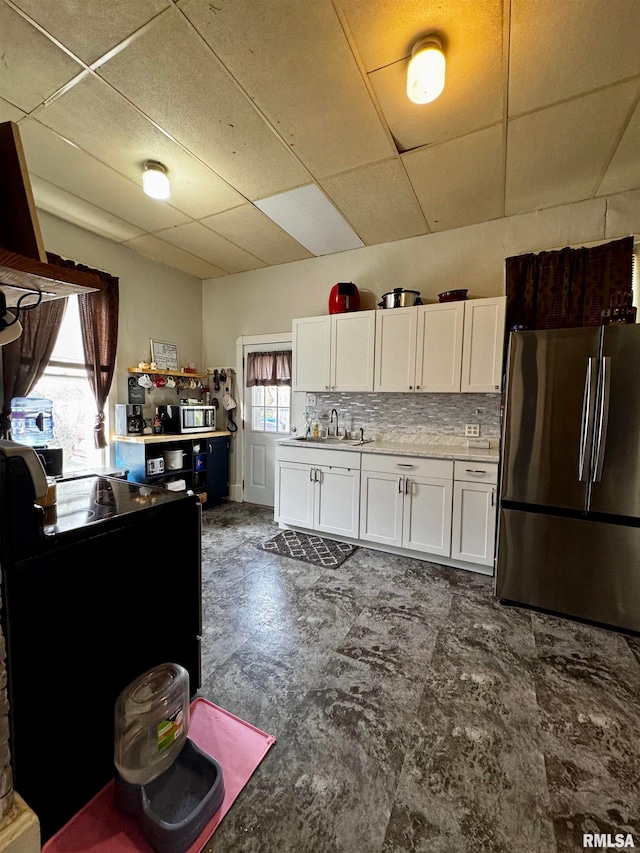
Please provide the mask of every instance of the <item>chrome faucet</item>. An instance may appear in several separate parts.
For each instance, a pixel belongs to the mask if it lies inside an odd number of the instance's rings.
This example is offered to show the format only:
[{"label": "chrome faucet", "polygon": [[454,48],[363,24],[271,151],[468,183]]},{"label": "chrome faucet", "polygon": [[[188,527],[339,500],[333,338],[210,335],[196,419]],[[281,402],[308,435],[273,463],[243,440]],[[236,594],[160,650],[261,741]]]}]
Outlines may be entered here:
[{"label": "chrome faucet", "polygon": [[335,433],[337,437],[338,433],[338,414],[336,409],[334,408],[331,412],[329,423],[333,423],[333,419],[335,414],[335,427],[336,431]]}]

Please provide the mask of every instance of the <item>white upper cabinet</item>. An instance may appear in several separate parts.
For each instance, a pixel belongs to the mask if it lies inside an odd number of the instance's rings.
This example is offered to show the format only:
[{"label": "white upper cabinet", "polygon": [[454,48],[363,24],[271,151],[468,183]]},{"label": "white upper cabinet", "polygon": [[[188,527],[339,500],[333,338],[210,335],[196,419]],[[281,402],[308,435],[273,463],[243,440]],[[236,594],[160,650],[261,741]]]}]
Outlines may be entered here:
[{"label": "white upper cabinet", "polygon": [[331,348],[330,371],[331,375],[330,390],[360,392],[373,390],[375,335],[376,310],[350,312],[331,315]]},{"label": "white upper cabinet", "polygon": [[495,392],[501,389],[502,357],[504,341],[505,297],[490,298],[393,309],[379,310],[376,320],[376,356],[374,390],[379,391],[443,393],[470,392]]},{"label": "white upper cabinet", "polygon": [[415,383],[415,369],[417,310],[414,306],[406,308],[383,309],[377,312],[375,334],[375,369],[374,390],[379,391],[402,392],[413,391]]},{"label": "white upper cabinet", "polygon": [[292,387],[294,391],[321,391],[328,390],[330,383],[331,327],[331,315],[297,319],[292,320]]},{"label": "white upper cabinet", "polygon": [[460,380],[462,361],[465,302],[456,302],[422,306],[418,308],[416,365],[415,376],[416,390],[426,392],[460,392]]},{"label": "white upper cabinet", "polygon": [[293,360],[293,391],[373,391],[373,382],[376,310],[368,310],[292,320]]},{"label": "white upper cabinet", "polygon": [[464,392],[482,393],[500,391],[502,387],[502,369],[505,328],[506,296],[473,300],[469,300],[463,303],[465,307],[464,326],[464,340],[462,350],[462,370],[460,390]]}]

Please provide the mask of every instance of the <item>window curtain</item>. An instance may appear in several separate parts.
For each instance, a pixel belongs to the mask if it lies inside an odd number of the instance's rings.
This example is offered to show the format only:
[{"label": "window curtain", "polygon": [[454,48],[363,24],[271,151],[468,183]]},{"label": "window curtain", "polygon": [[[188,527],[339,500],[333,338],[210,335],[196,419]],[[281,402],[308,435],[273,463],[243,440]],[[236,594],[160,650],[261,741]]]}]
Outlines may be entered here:
[{"label": "window curtain", "polygon": [[625,238],[590,248],[567,248],[557,251],[506,258],[507,328],[543,329],[601,325],[603,321],[602,312],[611,306],[631,304],[634,237]]},{"label": "window curtain", "polygon": [[23,327],[22,335],[14,341],[2,347],[3,389],[3,403],[0,418],[0,435],[4,438],[11,438],[10,410],[12,397],[26,397],[42,376],[51,356],[66,308],[67,300],[63,298],[41,303],[35,308],[20,312],[19,320]]},{"label": "window curtain", "polygon": [[104,427],[104,410],[112,382],[115,365],[118,335],[119,279],[103,271],[96,270],[52,254],[47,253],[48,262],[98,276],[102,283],[102,290],[80,294],[78,300],[87,377],[95,399],[97,411],[94,426],[94,446],[99,449],[106,448],[107,442]]},{"label": "window curtain", "polygon": [[247,359],[246,382],[247,387],[276,385],[281,386],[291,385],[292,365],[292,353],[289,351],[257,352],[248,353]]}]

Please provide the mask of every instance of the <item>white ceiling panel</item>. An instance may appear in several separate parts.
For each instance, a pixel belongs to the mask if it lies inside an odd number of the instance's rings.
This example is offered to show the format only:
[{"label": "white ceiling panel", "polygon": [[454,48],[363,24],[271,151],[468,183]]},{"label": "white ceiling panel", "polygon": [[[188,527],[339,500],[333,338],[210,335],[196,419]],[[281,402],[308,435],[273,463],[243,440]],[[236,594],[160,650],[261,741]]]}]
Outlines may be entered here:
[{"label": "white ceiling panel", "polygon": [[90,64],[127,37],[168,6],[170,0],[108,0],[65,0],[61,2],[43,2],[39,0],[12,0],[18,6],[83,61]]},{"label": "white ceiling panel", "polygon": [[635,0],[614,0],[610,3],[599,0],[572,0],[563,3],[555,0],[513,0],[511,7],[511,45],[509,95],[509,115],[514,116],[608,85],[640,73],[640,50],[637,43],[640,30],[640,4]]},{"label": "white ceiling panel", "polygon": [[29,172],[65,189],[75,195],[114,213],[118,217],[147,231],[153,231],[186,222],[189,218],[168,204],[147,197],[140,187],[83,151],[79,150],[33,119],[25,119],[19,126]]},{"label": "white ceiling panel", "polygon": [[159,237],[224,270],[229,273],[233,273],[260,268],[266,266],[264,262],[222,237],[212,232],[199,222],[193,222],[188,224],[160,232]]},{"label": "white ceiling panel", "polygon": [[252,199],[308,182],[307,172],[262,119],[246,97],[230,79],[207,47],[178,11],[170,8],[131,46],[101,67],[100,74],[246,197]]},{"label": "white ceiling panel", "polygon": [[94,233],[116,242],[122,242],[143,235],[143,230],[137,227],[70,193],[34,174],[30,177],[35,203],[38,208],[84,228],[88,228]]},{"label": "white ceiling panel", "polygon": [[17,122],[24,117],[25,113],[3,99],[0,97],[0,122],[10,121]]},{"label": "white ceiling panel", "polygon": [[100,78],[93,76],[83,80],[48,106],[38,112],[38,120],[60,133],[84,150],[136,182],[140,187],[143,164],[146,160],[158,160],[167,168],[171,182],[171,204],[193,218],[200,218],[242,203],[243,197],[212,171],[151,123],[121,96]]},{"label": "white ceiling panel", "polygon": [[[614,141],[621,135],[637,97],[638,82],[631,82],[576,99],[509,122],[508,137],[506,211],[508,215],[587,198],[594,195],[615,149]],[[534,138],[537,145],[530,144]]]},{"label": "white ceiling panel", "polygon": [[363,242],[340,213],[316,185],[309,185],[273,197],[257,201],[256,206],[312,253],[317,256],[334,253],[364,246]]},{"label": "white ceiling panel", "polygon": [[312,257],[311,253],[297,242],[257,208],[250,204],[246,204],[201,220],[203,225],[249,252],[269,265],[281,264]]},{"label": "white ceiling panel", "polygon": [[237,0],[215,6],[206,0],[186,0],[178,5],[198,28],[214,51],[287,143],[315,177],[326,176],[390,156],[393,152],[393,146],[371,100],[338,18],[329,2],[302,3],[298,0],[273,0],[263,6],[262,14],[256,14],[255,0]]},{"label": "white ceiling panel", "polygon": [[82,70],[81,66],[58,48],[44,35],[23,19],[21,15],[3,2],[0,2],[0,56],[2,60],[2,67],[0,75],[0,96],[25,112],[32,110]]},{"label": "white ceiling panel", "polygon": [[502,126],[494,127],[448,142],[402,155],[402,159],[430,227],[434,231],[446,230],[497,218],[502,215],[503,183],[504,176]]},{"label": "white ceiling panel", "polygon": [[607,171],[599,187],[597,194],[603,195],[626,191],[640,186],[640,105],[637,105],[631,119],[617,148]]},{"label": "white ceiling panel", "polygon": [[202,279],[216,277],[224,275],[225,271],[208,262],[185,251],[151,234],[148,234],[128,241],[123,244],[137,251],[146,256],[178,269]]},{"label": "white ceiling panel", "polygon": [[320,183],[337,208],[342,212],[365,243],[369,245],[401,239],[426,233],[427,227],[425,219],[412,187],[400,162],[395,159],[329,178]]}]

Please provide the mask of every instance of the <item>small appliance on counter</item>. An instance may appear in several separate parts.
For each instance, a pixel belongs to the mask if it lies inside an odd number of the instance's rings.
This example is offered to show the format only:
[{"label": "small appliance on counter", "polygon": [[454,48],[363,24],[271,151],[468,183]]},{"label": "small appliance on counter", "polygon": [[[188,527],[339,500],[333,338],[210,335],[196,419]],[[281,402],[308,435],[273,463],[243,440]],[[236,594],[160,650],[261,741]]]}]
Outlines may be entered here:
[{"label": "small appliance on counter", "polygon": [[410,307],[422,304],[420,291],[406,289],[399,287],[382,295],[382,301],[377,305],[381,308],[387,308]]},{"label": "small appliance on counter", "polygon": [[117,435],[142,435],[144,428],[144,421],[141,404],[115,404],[115,431]]},{"label": "small appliance on counter", "polygon": [[158,410],[164,427],[164,433],[177,434],[216,431],[216,415],[217,405],[206,405],[198,403],[182,403],[178,405],[159,406]]},{"label": "small appliance on counter", "polygon": [[329,314],[342,313],[360,310],[360,295],[357,287],[353,282],[347,283],[337,283],[332,287],[329,298]]},{"label": "small appliance on counter", "polygon": [[222,769],[217,761],[198,747],[188,736],[190,717],[189,676],[186,668],[174,663],[167,663],[151,669],[137,678],[120,693],[115,706],[114,762],[116,769],[114,796],[117,807],[137,820],[144,836],[158,853],[182,853],[192,845],[222,804],[225,792]]}]

